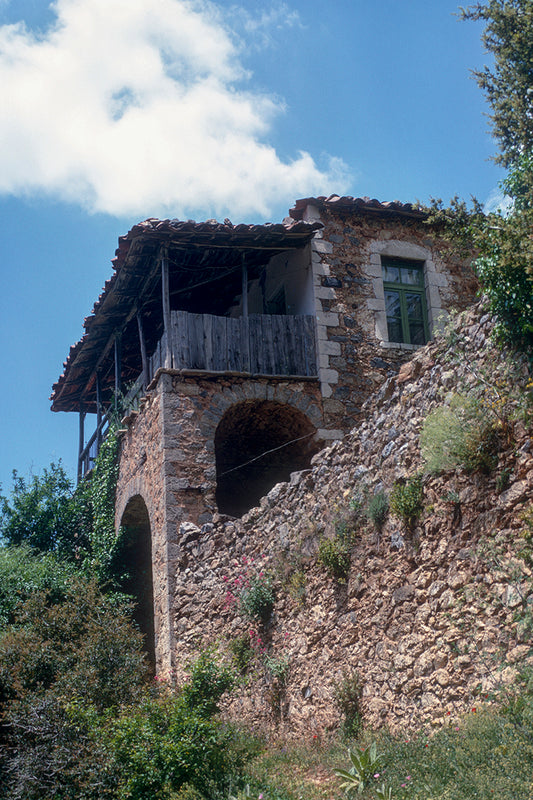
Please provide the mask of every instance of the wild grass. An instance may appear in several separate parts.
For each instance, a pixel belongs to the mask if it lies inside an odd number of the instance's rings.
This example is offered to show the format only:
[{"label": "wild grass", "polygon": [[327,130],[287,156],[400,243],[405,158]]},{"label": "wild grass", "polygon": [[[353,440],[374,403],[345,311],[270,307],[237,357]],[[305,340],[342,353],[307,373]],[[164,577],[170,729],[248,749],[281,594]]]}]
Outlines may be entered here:
[{"label": "wild grass", "polygon": [[[533,694],[526,690],[507,699],[500,707],[473,706],[468,713],[456,719],[430,735],[421,731],[407,734],[365,730],[359,739],[348,743],[349,748],[367,747],[376,742],[382,766],[372,785],[356,796],[366,800],[378,800],[383,787],[390,788],[392,800],[533,800]],[[340,789],[341,779],[333,773],[334,768],[350,768],[347,745],[334,738],[323,740],[317,735],[297,744],[271,743],[246,769],[250,798],[257,798],[262,794],[264,800],[339,800],[346,796]]]}]

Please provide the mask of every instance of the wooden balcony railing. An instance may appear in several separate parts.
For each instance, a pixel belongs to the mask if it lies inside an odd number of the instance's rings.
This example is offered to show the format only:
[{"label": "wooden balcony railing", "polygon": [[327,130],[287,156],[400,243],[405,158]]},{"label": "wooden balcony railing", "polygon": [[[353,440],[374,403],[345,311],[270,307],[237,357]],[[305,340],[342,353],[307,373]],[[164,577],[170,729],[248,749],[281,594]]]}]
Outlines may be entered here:
[{"label": "wooden balcony railing", "polygon": [[[297,377],[313,377],[317,375],[315,336],[315,319],[311,316],[253,315],[238,318],[220,317],[207,314],[193,314],[182,311],[172,311],[171,316],[170,354],[173,368],[219,372],[225,371],[258,375],[277,375]],[[152,377],[165,362],[168,344],[164,335],[150,360]]]},{"label": "wooden balcony railing", "polygon": [[[171,311],[170,343],[164,333],[148,363],[148,376],[140,375],[125,397],[128,408],[136,408],[144,387],[144,381],[150,382],[159,368],[168,367],[179,370],[241,373],[245,375],[284,376],[294,378],[317,377],[315,334],[315,318],[311,316],[253,315],[237,318],[222,317],[206,314],[194,314],[183,311]],[[79,455],[78,476],[85,475],[92,467],[109,426],[109,413],[102,416],[101,422]]]}]

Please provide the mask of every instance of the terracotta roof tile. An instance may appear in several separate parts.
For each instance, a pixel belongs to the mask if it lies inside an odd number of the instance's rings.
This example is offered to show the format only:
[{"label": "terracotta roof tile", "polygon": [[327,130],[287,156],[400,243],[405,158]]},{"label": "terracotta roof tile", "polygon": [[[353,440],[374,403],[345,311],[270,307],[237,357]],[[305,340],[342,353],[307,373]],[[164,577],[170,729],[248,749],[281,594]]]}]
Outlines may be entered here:
[{"label": "terracotta roof tile", "polygon": [[320,208],[336,210],[341,209],[348,211],[364,213],[369,212],[389,214],[394,213],[404,216],[410,216],[418,218],[422,218],[426,215],[413,204],[396,201],[387,201],[383,202],[366,197],[339,196],[334,194],[327,197],[321,196],[298,199],[289,213],[294,220],[301,220],[307,205],[314,205]]}]

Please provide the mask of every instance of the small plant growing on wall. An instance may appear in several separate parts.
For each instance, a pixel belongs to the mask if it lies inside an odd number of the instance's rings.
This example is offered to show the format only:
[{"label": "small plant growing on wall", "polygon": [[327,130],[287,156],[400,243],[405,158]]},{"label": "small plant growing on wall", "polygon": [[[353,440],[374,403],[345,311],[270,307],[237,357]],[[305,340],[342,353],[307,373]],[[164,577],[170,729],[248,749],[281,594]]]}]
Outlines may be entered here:
[{"label": "small plant growing on wall", "polygon": [[329,575],[342,583],[346,582],[346,579],[349,572],[351,559],[349,546],[343,536],[337,534],[330,538],[326,537],[322,538],[319,544],[318,555],[318,559]]},{"label": "small plant growing on wall", "polygon": [[275,591],[272,576],[262,570],[258,572],[254,569],[252,560],[244,557],[242,564],[242,572],[230,583],[228,578],[223,579],[229,584],[226,597],[226,605],[236,605],[239,613],[251,621],[267,624],[271,617],[275,601]]},{"label": "small plant growing on wall", "polygon": [[288,590],[291,597],[295,600],[298,605],[303,606],[305,603],[307,590],[306,586],[307,582],[305,573],[302,569],[298,569],[291,574],[288,583]]},{"label": "small plant growing on wall", "polygon": [[269,620],[272,614],[275,600],[275,592],[270,576],[260,572],[259,574],[251,576],[239,593],[238,602],[240,612],[249,619],[253,620],[266,624]]},{"label": "small plant growing on wall", "polygon": [[284,653],[278,656],[265,654],[263,657],[263,664],[265,672],[265,676],[269,684],[267,695],[272,715],[275,721],[280,720],[283,715],[283,710],[287,697],[287,689],[290,667],[290,660],[288,654]]},{"label": "small plant growing on wall", "polygon": [[390,508],[393,514],[402,520],[407,531],[412,532],[423,510],[423,489],[422,478],[419,474],[401,482],[396,482],[390,497]]},{"label": "small plant growing on wall", "polygon": [[468,472],[481,471],[487,473],[493,469],[497,462],[498,440],[498,431],[502,429],[499,420],[477,398],[454,395],[447,406],[441,406],[433,410],[424,422],[420,437],[421,451],[429,472],[437,473],[441,471],[461,467]]},{"label": "small plant growing on wall", "polygon": [[357,737],[361,731],[362,725],[361,705],[362,689],[362,685],[358,673],[345,669],[342,672],[341,678],[333,683],[333,694],[335,703],[342,716],[342,732],[344,737],[348,739]]},{"label": "small plant growing on wall", "polygon": [[[329,575],[334,578],[340,583],[345,583],[351,566],[351,551],[355,536],[355,532],[349,518],[342,514],[335,519],[335,534],[332,536],[325,536],[319,540],[318,556],[318,560],[326,570]],[[358,504],[358,515],[360,508]]]},{"label": "small plant growing on wall", "polygon": [[249,634],[243,634],[229,640],[228,644],[228,648],[230,652],[233,665],[237,672],[243,675],[248,671],[249,667],[255,656],[254,650],[251,643]]},{"label": "small plant growing on wall", "polygon": [[389,512],[389,501],[387,496],[384,491],[379,491],[370,499],[367,509],[367,517],[372,522],[377,533],[381,534],[384,525],[387,519]]}]

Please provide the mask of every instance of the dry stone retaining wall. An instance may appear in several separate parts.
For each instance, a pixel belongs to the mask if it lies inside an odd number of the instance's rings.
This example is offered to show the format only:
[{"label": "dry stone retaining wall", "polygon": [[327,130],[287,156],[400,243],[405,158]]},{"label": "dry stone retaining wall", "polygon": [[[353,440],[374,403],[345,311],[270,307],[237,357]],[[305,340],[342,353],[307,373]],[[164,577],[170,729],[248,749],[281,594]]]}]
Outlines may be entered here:
[{"label": "dry stone retaining wall", "polygon": [[[462,383],[477,379],[471,367],[479,358],[492,373],[501,360],[489,340],[490,319],[471,312],[460,323],[465,357],[448,364],[442,341],[423,348],[364,406],[364,421],[346,438],[314,457],[313,469],[293,475],[289,483],[276,485],[260,505],[239,520],[217,517],[202,527],[183,521],[177,536],[178,558],[173,606],[173,628],[180,665],[203,644],[217,642],[223,650],[237,637],[260,636],[270,657],[290,663],[286,691],[282,692],[257,658],[246,685],[228,707],[228,714],[260,724],[281,723],[288,731],[319,730],[337,726],[340,717],[333,701],[334,685],[348,671],[358,672],[363,688],[362,710],[367,723],[397,726],[425,722],[438,724],[490,701],[494,692],[514,679],[521,664],[533,664],[530,635],[521,618],[532,601],[532,572],[517,554],[523,545],[521,513],[530,507],[533,494],[533,464],[531,432],[520,421],[513,422],[513,437],[500,453],[498,467],[490,474],[451,471],[424,479],[424,512],[411,540],[398,520],[391,516],[380,537],[365,519],[355,519],[349,501],[366,486],[369,496],[379,488],[390,492],[395,480],[420,471],[419,430],[428,413]],[[262,627],[243,618],[227,590],[244,573],[271,570],[279,590],[271,622]],[[344,519],[356,529],[348,581],[342,584],[327,575],[317,556],[320,538],[334,534]]]}]

